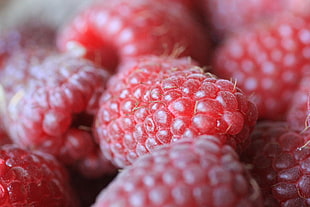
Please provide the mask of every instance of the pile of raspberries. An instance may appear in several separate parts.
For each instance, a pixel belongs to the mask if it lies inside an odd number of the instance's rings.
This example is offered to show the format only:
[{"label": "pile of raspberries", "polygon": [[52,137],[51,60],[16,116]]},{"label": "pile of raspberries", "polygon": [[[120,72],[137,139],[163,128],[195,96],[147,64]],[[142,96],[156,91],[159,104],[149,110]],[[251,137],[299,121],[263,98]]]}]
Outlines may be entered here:
[{"label": "pile of raspberries", "polygon": [[79,10],[70,21],[56,28],[39,19],[31,19],[0,32],[0,206],[11,207],[226,207],[310,207],[310,0],[248,0],[97,0]]}]

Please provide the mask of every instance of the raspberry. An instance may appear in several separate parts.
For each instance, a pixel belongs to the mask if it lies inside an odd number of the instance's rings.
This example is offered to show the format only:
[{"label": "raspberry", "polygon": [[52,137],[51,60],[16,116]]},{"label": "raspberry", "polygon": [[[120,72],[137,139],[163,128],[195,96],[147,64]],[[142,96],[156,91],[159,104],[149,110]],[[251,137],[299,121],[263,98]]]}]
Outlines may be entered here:
[{"label": "raspberry", "polygon": [[284,119],[294,92],[305,71],[309,70],[309,38],[310,32],[308,28],[310,17],[288,15],[284,15],[269,24],[263,24],[255,25],[245,31],[230,36],[215,52],[213,64],[213,72],[221,78],[236,79],[238,85],[257,105],[259,113],[259,118],[263,119],[280,120]]},{"label": "raspberry", "polygon": [[255,187],[255,182],[240,162],[238,157],[234,150],[229,145],[223,146],[218,137],[207,135],[188,140],[185,139],[178,142],[162,146],[148,154],[142,156],[131,166],[123,170],[98,196],[94,207],[105,206],[105,207],[116,206],[123,207],[144,206],[157,207],[166,206],[191,207],[206,206],[211,207],[219,206],[223,207],[246,206],[262,206],[262,202],[259,191]]},{"label": "raspberry", "polygon": [[208,41],[207,35],[202,26],[196,22],[190,13],[182,4],[174,2],[166,1],[163,3],[159,1],[149,1],[139,0],[133,1],[119,0],[113,1],[105,1],[100,4],[96,4],[86,9],[76,16],[60,33],[58,37],[58,46],[63,51],[70,51],[74,53],[78,53],[100,64],[114,72],[118,65],[126,59],[148,54],[157,55],[167,55],[190,56],[204,65],[208,56]]},{"label": "raspberry", "polygon": [[309,132],[300,133],[290,129],[287,123],[283,122],[271,122],[266,121],[258,123],[251,137],[251,143],[242,156],[243,159],[248,163],[252,165],[251,173],[260,186],[264,197],[265,206],[283,207],[290,206],[294,206],[305,207],[310,205],[310,194],[309,190],[310,180],[310,173],[309,169],[310,159],[310,150],[309,146],[310,134]]},{"label": "raspberry", "polygon": [[297,90],[296,90],[292,99],[292,102],[289,108],[286,118],[291,127],[297,130],[302,131],[310,127],[310,74],[307,74],[309,75],[303,77]]},{"label": "raspberry", "polygon": [[0,147],[0,187],[1,191],[0,198],[0,206],[47,206],[51,207],[60,206],[64,207],[77,206],[77,201],[69,184],[69,178],[67,172],[51,155],[40,152],[28,151],[20,148],[14,145],[5,145]]},{"label": "raspberry", "polygon": [[100,101],[100,107],[96,117],[95,127],[101,148],[106,157],[112,160],[117,166],[122,167],[129,165],[138,157],[161,145],[173,142],[184,137],[193,137],[204,134],[219,134],[223,143],[228,143],[237,148],[246,144],[248,135],[256,122],[257,112],[254,104],[248,101],[246,96],[237,88],[235,84],[227,80],[219,79],[209,73],[204,73],[203,70],[186,58],[177,59],[169,57],[162,57],[149,56],[138,59],[135,63],[131,62],[123,65],[120,73],[109,80],[107,89],[103,94]]},{"label": "raspberry", "polygon": [[[108,161],[102,158],[101,153],[98,153],[99,147],[95,144],[91,130],[93,119],[98,107],[98,100],[105,88],[106,81],[110,76],[104,69],[96,67],[89,61],[74,57],[56,54],[50,55],[49,52],[43,54],[41,50],[23,50],[19,56],[14,56],[6,62],[6,67],[0,73],[0,82],[3,86],[5,93],[3,116],[6,129],[12,140],[20,146],[32,149],[39,149],[54,155],[66,164],[74,166],[80,166],[81,169],[87,166],[100,167],[94,170],[95,175],[102,170],[108,170],[110,165]],[[91,169],[87,169],[84,173],[92,174]],[[94,161],[101,162],[95,165]]]}]

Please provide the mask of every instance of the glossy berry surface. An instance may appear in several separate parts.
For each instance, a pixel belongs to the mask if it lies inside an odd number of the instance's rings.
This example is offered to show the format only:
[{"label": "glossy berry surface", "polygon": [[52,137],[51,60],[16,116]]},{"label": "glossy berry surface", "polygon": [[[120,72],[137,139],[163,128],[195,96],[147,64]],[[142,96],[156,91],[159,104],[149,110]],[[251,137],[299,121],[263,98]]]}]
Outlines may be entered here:
[{"label": "glossy berry surface", "polygon": [[181,140],[178,142],[160,147],[148,154],[140,157],[133,165],[121,171],[119,175],[114,179],[110,185],[99,194],[93,207],[98,207],[102,206],[109,207],[115,206],[122,207],[132,207],[145,206],[156,207],[171,206],[186,207],[190,206],[195,207],[201,207],[205,206],[214,207],[235,207],[239,206],[256,207],[262,207],[260,192],[251,185],[256,182],[251,178],[245,168],[239,161],[238,156],[230,145],[222,146],[218,138],[214,136],[201,136],[196,139],[186,140]]},{"label": "glossy berry surface", "polygon": [[156,55],[166,55],[191,56],[202,64],[205,64],[208,57],[208,36],[203,27],[198,23],[194,19],[186,7],[179,3],[171,1],[149,1],[139,0],[135,1],[119,0],[114,0],[95,4],[87,8],[75,17],[68,25],[63,28],[58,37],[58,45],[61,50],[75,53],[81,50],[81,55],[86,57],[100,64],[114,72],[120,62],[121,64],[125,59],[149,54]]},{"label": "glossy berry surface", "polygon": [[256,123],[257,113],[255,105],[238,89],[234,83],[227,80],[217,79],[214,75],[207,73],[186,58],[178,59],[166,57],[147,56],[123,66],[120,70],[126,72],[120,73],[109,80],[107,88],[100,100],[100,107],[96,117],[95,129],[102,152],[118,166],[123,167],[130,164],[139,156],[153,150],[157,146],[173,142],[184,137],[193,137],[204,134],[219,134],[222,142],[230,144],[236,148],[241,147],[247,142],[247,138],[252,128]]},{"label": "glossy berry surface", "polygon": [[29,206],[68,207],[73,207],[78,206],[77,200],[73,195],[73,191],[69,185],[69,180],[67,172],[65,170],[51,155],[39,152],[31,152],[20,148],[14,145],[5,145],[0,147],[0,205],[8,207]]},{"label": "glossy berry surface", "polygon": [[286,122],[267,122],[267,121],[258,124],[251,136],[251,143],[249,147],[242,156],[252,167],[251,173],[258,183],[259,184],[264,197],[265,206],[283,207],[292,206],[306,207],[310,205],[310,193],[309,189],[310,181],[310,149],[309,147],[310,133],[306,131],[302,133],[291,130]]}]

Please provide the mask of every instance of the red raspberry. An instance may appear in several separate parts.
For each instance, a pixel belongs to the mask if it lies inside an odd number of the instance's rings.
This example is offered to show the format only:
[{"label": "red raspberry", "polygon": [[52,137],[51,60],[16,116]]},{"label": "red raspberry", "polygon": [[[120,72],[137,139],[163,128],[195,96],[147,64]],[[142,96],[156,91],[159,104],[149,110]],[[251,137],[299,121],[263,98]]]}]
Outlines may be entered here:
[{"label": "red raspberry", "polygon": [[0,147],[0,187],[1,191],[0,196],[0,206],[26,206],[67,207],[74,207],[78,206],[77,201],[69,184],[69,178],[67,172],[51,155],[40,152],[32,152],[25,150],[13,145],[5,145]]},{"label": "red raspberry", "polygon": [[61,50],[75,53],[79,53],[113,71],[115,71],[116,66],[127,58],[135,57],[148,54],[157,55],[164,55],[191,56],[202,64],[205,64],[208,56],[208,44],[207,35],[202,26],[194,20],[189,11],[181,4],[171,1],[167,1],[163,2],[154,0],[152,1],[138,0],[134,1],[120,0],[105,1],[100,4],[96,4],[86,9],[76,16],[60,33],[58,39],[58,45]]},{"label": "red raspberry", "polygon": [[310,74],[308,75],[303,77],[298,89],[296,90],[292,99],[292,102],[290,106],[287,114],[287,118],[286,118],[291,127],[297,130],[302,131],[308,129],[310,126]]},{"label": "red raspberry", "polygon": [[218,79],[210,73],[206,73],[187,58],[178,59],[163,57],[148,56],[124,66],[120,71],[125,71],[113,77],[109,80],[107,89],[101,99],[95,125],[102,152],[117,165],[123,167],[130,164],[138,157],[152,150],[158,146],[172,142],[184,137],[193,137],[204,134],[220,134],[223,143],[229,143],[235,147],[240,147],[247,142],[247,138],[256,121],[257,113],[255,105],[247,100],[246,96],[237,88],[235,84],[227,80]]},{"label": "red raspberry", "polygon": [[257,181],[261,188],[266,206],[279,207],[277,206],[286,207],[295,206],[302,207],[306,207],[310,205],[310,193],[309,189],[310,183],[310,150],[309,146],[310,136],[309,132],[300,133],[293,130],[288,127],[287,123],[283,122],[262,122],[257,124],[257,126],[251,136],[251,143],[242,156],[242,158],[246,160],[253,167],[251,171],[253,176]]},{"label": "red raspberry", "polygon": [[108,207],[112,206],[127,207],[145,206],[154,207],[170,206],[187,207],[200,207],[204,206],[213,207],[235,207],[239,206],[256,207],[262,206],[262,202],[259,189],[255,187],[255,182],[249,175],[245,168],[240,162],[238,156],[233,149],[229,145],[222,146],[218,137],[212,136],[201,136],[194,140],[185,140],[168,145],[163,146],[146,155],[142,156],[131,166],[125,169],[112,181],[108,187],[101,192],[97,198],[96,203],[92,206],[97,207],[103,206]]},{"label": "red raspberry", "polygon": [[258,106],[259,116],[261,118],[276,120],[284,119],[286,113],[292,96],[298,85],[303,73],[309,70],[310,50],[309,51],[310,35],[310,31],[308,28],[310,21],[309,17],[285,15],[280,17],[270,24],[260,24],[241,32],[231,36],[218,48],[214,58],[213,69],[215,74],[222,78],[235,79],[241,89],[245,91]]},{"label": "red raspberry", "polygon": [[239,30],[254,23],[261,21],[267,21],[275,16],[279,13],[284,12],[288,7],[290,0],[249,0],[245,1],[241,0],[202,0],[202,4],[204,8],[207,21],[209,22],[216,31],[217,35],[223,36],[235,31]]},{"label": "red raspberry", "polygon": [[[110,75],[104,70],[95,66],[89,61],[74,57],[58,55],[47,55],[40,50],[26,50],[6,61],[6,67],[0,73],[0,82],[3,86],[5,93],[3,116],[6,129],[14,142],[23,147],[34,149],[39,149],[57,156],[63,163],[75,166],[79,166],[83,169],[87,167],[100,167],[96,169],[88,168],[85,173],[90,174],[94,173],[97,174],[103,170],[109,170],[110,163],[105,159],[103,159],[98,145],[94,142],[91,130],[93,119],[98,107],[98,100],[105,88],[106,81]],[[40,53],[42,57],[38,57]],[[100,163],[93,163],[97,161]]]}]

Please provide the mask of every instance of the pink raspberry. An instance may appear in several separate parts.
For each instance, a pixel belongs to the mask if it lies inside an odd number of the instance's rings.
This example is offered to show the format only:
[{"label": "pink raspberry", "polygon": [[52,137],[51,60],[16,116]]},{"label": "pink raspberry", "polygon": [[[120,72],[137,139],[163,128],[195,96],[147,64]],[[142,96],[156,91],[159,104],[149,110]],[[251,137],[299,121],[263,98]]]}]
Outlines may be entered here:
[{"label": "pink raspberry", "polygon": [[93,206],[98,207],[102,206],[109,207],[115,206],[124,207],[148,206],[151,207],[174,206],[183,207],[201,207],[205,206],[212,207],[235,207],[239,206],[256,207],[262,207],[262,201],[259,189],[255,187],[255,182],[250,176],[246,169],[240,162],[238,156],[233,149],[227,145],[223,146],[218,137],[205,135],[188,140],[185,139],[178,142],[162,146],[148,154],[142,156],[131,166],[122,170],[116,178],[112,181],[108,187],[102,190]]},{"label": "pink raspberry", "polygon": [[234,83],[227,80],[219,79],[209,73],[204,73],[202,69],[193,63],[187,58],[178,59],[166,57],[147,56],[124,65],[120,71],[124,71],[109,80],[107,89],[103,94],[100,103],[100,107],[96,117],[95,127],[102,152],[120,168],[130,164],[138,157],[153,150],[157,146],[173,142],[184,137],[193,137],[204,134],[215,134],[220,135],[222,143],[228,143],[238,149],[247,143],[247,138],[252,128],[256,124],[257,112],[255,105],[238,89]]}]

